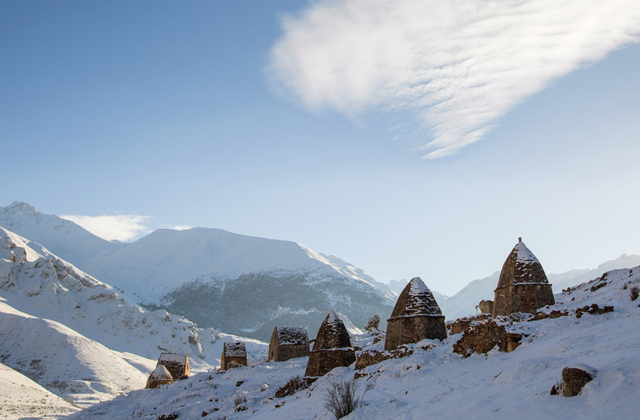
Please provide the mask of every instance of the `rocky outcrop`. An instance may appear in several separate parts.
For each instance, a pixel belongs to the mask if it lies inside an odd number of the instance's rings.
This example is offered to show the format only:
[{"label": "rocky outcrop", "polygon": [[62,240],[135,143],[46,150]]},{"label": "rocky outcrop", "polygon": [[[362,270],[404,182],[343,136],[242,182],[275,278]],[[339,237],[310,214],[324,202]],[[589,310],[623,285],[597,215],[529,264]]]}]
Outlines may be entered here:
[{"label": "rocky outcrop", "polygon": [[493,313],[494,303],[492,300],[481,300],[478,305],[478,308],[482,314],[491,314]]},{"label": "rocky outcrop", "polygon": [[343,322],[333,310],[327,316],[321,326],[314,343],[313,349],[310,353],[305,375],[305,377],[316,377],[324,375],[336,367],[344,366],[348,366],[356,361],[355,352],[351,345],[349,335]]},{"label": "rocky outcrop", "polygon": [[507,316],[515,312],[535,313],[537,309],[547,305],[555,304],[552,288],[540,263],[534,255],[520,239],[511,252],[503,265],[498,284],[495,292],[493,316]]},{"label": "rocky outcrop", "polygon": [[562,387],[563,395],[569,397],[578,395],[586,384],[595,378],[596,371],[593,367],[583,364],[578,364],[566,367],[562,370]]},{"label": "rocky outcrop", "polygon": [[445,339],[447,335],[445,324],[445,319],[432,293],[420,278],[416,277],[410,281],[399,296],[391,316],[387,322],[387,333],[385,343],[385,350],[392,350],[403,344],[415,343],[425,339]]}]

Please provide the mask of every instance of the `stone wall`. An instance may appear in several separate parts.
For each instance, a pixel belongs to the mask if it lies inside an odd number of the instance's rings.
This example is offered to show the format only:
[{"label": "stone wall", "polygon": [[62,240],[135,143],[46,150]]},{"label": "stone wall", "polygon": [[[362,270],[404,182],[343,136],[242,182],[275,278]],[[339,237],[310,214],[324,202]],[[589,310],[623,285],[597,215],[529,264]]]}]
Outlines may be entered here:
[{"label": "stone wall", "polygon": [[327,349],[313,350],[310,354],[305,373],[305,377],[316,377],[324,375],[336,367],[348,366],[356,361],[355,351],[351,348],[344,348],[342,349]]},{"label": "stone wall", "polygon": [[519,345],[521,338],[521,334],[508,333],[503,325],[497,324],[494,320],[484,323],[478,324],[464,332],[462,338],[454,344],[453,351],[466,357],[470,356],[473,353],[486,353],[498,346],[499,350],[505,352],[513,351]]},{"label": "stone wall", "polygon": [[548,305],[555,305],[551,284],[539,283],[536,284],[514,284],[500,289],[496,289],[495,294],[495,299],[493,311],[493,316],[507,316],[514,312],[535,313],[538,309]]},{"label": "stone wall", "polygon": [[385,350],[391,350],[395,349],[402,344],[416,343],[424,339],[446,339],[447,334],[443,315],[416,315],[412,316],[406,316],[388,319],[387,332],[385,342]]}]

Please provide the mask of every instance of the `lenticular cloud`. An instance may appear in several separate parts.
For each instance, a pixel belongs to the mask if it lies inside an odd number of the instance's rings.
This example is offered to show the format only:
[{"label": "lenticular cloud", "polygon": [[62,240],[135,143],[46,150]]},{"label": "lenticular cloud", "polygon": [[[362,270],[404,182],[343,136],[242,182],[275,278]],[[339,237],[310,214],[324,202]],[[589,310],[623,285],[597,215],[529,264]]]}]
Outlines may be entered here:
[{"label": "lenticular cloud", "polygon": [[277,85],[293,94],[311,109],[332,108],[351,116],[373,107],[414,110],[433,131],[433,140],[424,146],[427,158],[438,158],[453,154],[463,147],[479,140],[490,130],[493,123],[522,99],[542,89],[551,81],[585,64],[602,59],[608,52],[640,40],[640,2],[636,0],[531,0],[508,1],[500,0],[319,0],[298,15],[284,17],[281,24],[284,34],[271,50],[270,72]]}]

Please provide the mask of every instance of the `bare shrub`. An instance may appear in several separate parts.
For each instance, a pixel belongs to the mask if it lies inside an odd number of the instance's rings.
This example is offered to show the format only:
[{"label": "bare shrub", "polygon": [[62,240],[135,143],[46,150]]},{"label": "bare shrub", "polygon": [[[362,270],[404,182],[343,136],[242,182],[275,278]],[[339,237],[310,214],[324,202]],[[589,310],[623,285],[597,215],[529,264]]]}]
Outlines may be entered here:
[{"label": "bare shrub", "polygon": [[243,411],[248,409],[246,396],[242,394],[240,394],[234,396],[235,412]]},{"label": "bare shrub", "polygon": [[640,290],[637,286],[634,286],[630,288],[630,297],[632,301],[634,301],[639,298]]},{"label": "bare shrub", "polygon": [[353,380],[349,380],[342,382],[333,382],[324,399],[325,403],[324,407],[335,416],[336,420],[348,415],[363,405],[363,399],[365,394],[371,388],[367,387],[364,393],[358,398],[357,395],[357,386]]}]

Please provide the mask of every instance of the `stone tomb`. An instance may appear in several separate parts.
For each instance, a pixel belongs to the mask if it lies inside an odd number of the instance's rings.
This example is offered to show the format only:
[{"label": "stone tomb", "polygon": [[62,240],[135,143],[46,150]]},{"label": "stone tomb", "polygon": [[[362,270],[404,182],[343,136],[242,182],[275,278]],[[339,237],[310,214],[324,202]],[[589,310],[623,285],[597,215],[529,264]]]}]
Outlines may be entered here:
[{"label": "stone tomb", "polygon": [[305,375],[305,377],[317,377],[322,376],[337,367],[348,366],[356,361],[355,352],[351,345],[349,335],[343,322],[333,310],[332,310],[325,319],[320,327],[317,337],[314,343],[313,349],[310,353]]},{"label": "stone tomb", "polygon": [[220,369],[225,370],[236,367],[243,366],[247,366],[247,359],[245,343],[241,342],[225,342],[223,346],[223,350],[221,358],[221,364]]},{"label": "stone tomb", "polygon": [[188,356],[185,354],[162,353],[158,360],[157,366],[163,365],[169,372],[171,376],[174,381],[185,379],[189,377],[190,373],[190,369]]},{"label": "stone tomb", "polygon": [[151,389],[156,388],[162,385],[167,384],[174,382],[172,376],[165,366],[158,364],[154,371],[150,375],[146,384],[146,388]]},{"label": "stone tomb", "polygon": [[519,242],[515,246],[504,263],[495,292],[493,316],[507,316],[515,312],[535,313],[538,308],[555,304],[552,288],[540,263],[534,255],[519,238]]},{"label": "stone tomb", "polygon": [[419,277],[414,277],[405,287],[398,299],[391,316],[388,320],[385,344],[385,350],[393,350],[403,344],[416,343],[424,339],[445,339],[447,336],[444,317],[432,293]]},{"label": "stone tomb", "polygon": [[310,351],[309,340],[307,332],[304,328],[298,327],[275,327],[270,342],[269,347],[268,360],[272,360],[277,362],[284,361],[294,358],[305,357],[309,355]]}]

